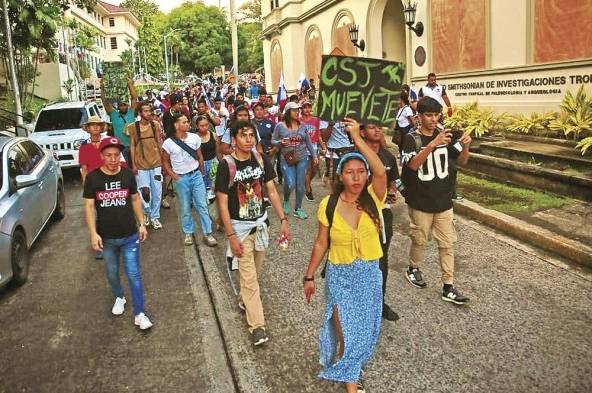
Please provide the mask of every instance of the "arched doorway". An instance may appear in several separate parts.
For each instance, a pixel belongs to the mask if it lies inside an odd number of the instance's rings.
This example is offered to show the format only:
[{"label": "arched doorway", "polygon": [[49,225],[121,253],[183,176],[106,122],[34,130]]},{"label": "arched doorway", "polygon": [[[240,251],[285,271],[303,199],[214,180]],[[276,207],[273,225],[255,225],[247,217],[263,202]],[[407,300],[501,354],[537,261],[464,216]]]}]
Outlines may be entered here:
[{"label": "arched doorway", "polygon": [[353,16],[349,10],[341,10],[337,15],[334,21],[332,32],[332,46],[331,50],[338,48],[347,56],[356,56],[357,50],[353,45],[349,37],[349,28],[354,24],[354,20]]},{"label": "arched doorway", "polygon": [[313,25],[308,28],[305,40],[306,69],[306,75],[307,79],[313,79],[318,80],[321,68],[323,49],[322,37],[318,26]]},{"label": "arched doorway", "polygon": [[283,56],[281,46],[278,40],[273,40],[271,47],[271,53],[270,57],[271,63],[271,85],[272,91],[277,91],[278,88],[283,65]]},{"label": "arched doorway", "polygon": [[404,20],[403,6],[401,0],[372,0],[369,8],[367,24],[368,50],[368,56],[370,57],[402,62],[406,62],[406,27]]}]

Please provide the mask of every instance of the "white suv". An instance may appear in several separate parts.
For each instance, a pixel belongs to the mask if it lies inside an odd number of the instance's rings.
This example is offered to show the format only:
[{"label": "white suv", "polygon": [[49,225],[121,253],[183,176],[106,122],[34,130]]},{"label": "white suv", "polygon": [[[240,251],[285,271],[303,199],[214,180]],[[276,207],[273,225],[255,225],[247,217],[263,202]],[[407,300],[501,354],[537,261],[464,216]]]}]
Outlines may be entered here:
[{"label": "white suv", "polygon": [[32,140],[46,148],[51,150],[57,155],[59,162],[61,168],[77,167],[79,165],[78,160],[79,147],[91,136],[80,127],[91,116],[99,116],[108,123],[109,119],[99,108],[96,102],[89,102],[79,101],[74,102],[55,103],[46,106],[39,111],[33,130],[29,137]]}]

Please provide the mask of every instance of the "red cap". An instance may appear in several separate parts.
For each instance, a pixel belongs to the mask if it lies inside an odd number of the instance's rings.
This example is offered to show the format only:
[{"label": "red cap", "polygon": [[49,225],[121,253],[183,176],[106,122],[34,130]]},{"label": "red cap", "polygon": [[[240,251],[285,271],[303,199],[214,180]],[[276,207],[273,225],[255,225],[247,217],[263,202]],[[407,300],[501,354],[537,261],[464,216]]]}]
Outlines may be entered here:
[{"label": "red cap", "polygon": [[118,147],[122,151],[125,147],[118,138],[114,137],[108,137],[102,139],[100,144],[99,146],[99,150],[102,151],[106,148],[111,147]]}]

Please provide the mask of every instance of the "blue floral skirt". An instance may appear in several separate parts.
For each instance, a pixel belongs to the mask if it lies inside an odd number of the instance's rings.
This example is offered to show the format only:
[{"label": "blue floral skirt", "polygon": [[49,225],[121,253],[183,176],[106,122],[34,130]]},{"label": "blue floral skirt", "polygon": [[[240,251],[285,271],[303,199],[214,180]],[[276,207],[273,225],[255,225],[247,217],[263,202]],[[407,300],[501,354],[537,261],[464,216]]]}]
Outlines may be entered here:
[{"label": "blue floral skirt", "polygon": [[[324,316],[324,321],[319,340],[320,346],[320,363],[324,368],[318,377],[333,381],[354,383],[359,380],[362,367],[371,357],[375,350],[380,330],[383,300],[382,287],[382,274],[379,268],[378,260],[368,261],[357,259],[352,264],[344,265],[327,264],[325,293],[326,297],[326,304]],[[337,309],[341,328],[344,338],[344,349],[342,358],[337,359],[337,340],[332,317],[334,308]]]}]

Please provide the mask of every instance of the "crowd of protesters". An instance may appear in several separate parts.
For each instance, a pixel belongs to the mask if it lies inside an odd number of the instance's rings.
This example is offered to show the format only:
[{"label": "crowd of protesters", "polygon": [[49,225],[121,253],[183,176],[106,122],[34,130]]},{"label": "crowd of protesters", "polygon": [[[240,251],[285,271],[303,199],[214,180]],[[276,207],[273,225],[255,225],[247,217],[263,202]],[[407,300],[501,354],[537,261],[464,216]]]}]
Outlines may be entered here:
[{"label": "crowd of protesters", "polygon": [[[79,150],[89,235],[97,258],[104,258],[108,281],[116,298],[112,313],[122,315],[126,301],[118,277],[120,254],[130,283],[136,325],[145,330],[153,325],[143,307],[143,290],[139,264],[139,243],[147,238],[146,228],[161,229],[160,208],[170,208],[168,197],[173,190],[177,197],[184,245],[194,244],[196,228],[191,209],[197,211],[203,242],[212,248],[219,244],[214,235],[216,228],[226,237],[227,261],[237,267],[240,279],[238,307],[244,311],[252,342],[255,347],[269,341],[258,280],[270,242],[268,209],[273,207],[280,224],[280,243],[290,242],[289,215],[303,221],[308,218],[302,201],[314,201],[313,180],[324,162],[323,183],[331,189],[321,199],[317,215],[318,232],[303,280],[305,299],[309,302],[315,291],[315,273],[320,269],[326,280],[325,309],[320,336],[321,378],[344,383],[347,392],[364,392],[361,375],[377,344],[382,319],[395,322],[400,316],[384,302],[394,218],[391,208],[400,192],[408,206],[411,245],[405,278],[416,288],[427,287],[420,269],[426,244],[432,236],[438,244],[442,277],[442,300],[464,305],[469,299],[453,286],[455,229],[453,223],[454,175],[456,164],[464,165],[469,158],[470,135],[456,135],[441,126],[443,103],[447,104],[449,117],[452,111],[445,89],[437,84],[433,73],[417,95],[408,85],[403,85],[393,131],[394,150],[389,149],[381,125],[372,123],[360,124],[351,118],[321,121],[313,112],[317,90],[312,79],[284,102],[277,103],[257,80],[232,86],[220,81],[161,90],[147,90],[140,99],[131,80],[127,83],[132,103],[117,100],[114,106],[102,96],[111,119],[112,135],[104,135],[105,123],[92,116],[84,126],[91,138]],[[276,185],[284,185],[281,197]]]}]

